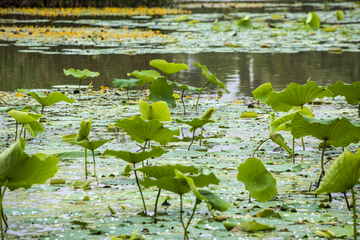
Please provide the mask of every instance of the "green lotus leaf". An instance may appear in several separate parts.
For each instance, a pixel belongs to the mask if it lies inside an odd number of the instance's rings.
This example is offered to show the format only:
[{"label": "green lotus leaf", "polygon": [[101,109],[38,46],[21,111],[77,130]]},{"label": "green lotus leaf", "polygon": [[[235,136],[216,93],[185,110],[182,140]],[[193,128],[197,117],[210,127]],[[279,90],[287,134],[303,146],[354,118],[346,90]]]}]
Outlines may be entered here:
[{"label": "green lotus leaf", "polygon": [[342,10],[336,10],[336,17],[338,21],[340,21],[344,19],[344,14]]},{"label": "green lotus leaf", "polygon": [[186,185],[181,184],[178,179],[177,179],[173,177],[163,177],[155,180],[150,178],[146,178],[142,181],[140,181],[140,184],[147,188],[152,186],[156,186],[157,188],[166,190],[177,194],[182,195],[190,191],[190,188]]},{"label": "green lotus leaf", "polygon": [[346,150],[337,158],[326,173],[324,178],[319,187],[315,192],[316,194],[321,193],[340,193],[345,192],[350,189],[354,187],[358,182],[360,177],[360,156],[353,154]]},{"label": "green lotus leaf", "polygon": [[283,116],[279,118],[275,119],[275,115],[274,113],[270,113],[270,117],[273,119],[270,122],[270,134],[274,134],[277,131],[290,131],[290,128],[286,129],[285,127],[285,123],[290,122],[297,112],[301,113],[303,115],[313,118],[313,114],[310,109],[304,106],[303,109],[300,109],[294,112]]},{"label": "green lotus leaf", "polygon": [[125,88],[127,89],[138,85],[138,83],[142,80],[138,79],[119,79],[115,78],[113,81],[114,86],[120,89],[121,88]]},{"label": "green lotus leaf", "polygon": [[154,70],[143,70],[139,72],[140,71],[136,70],[131,73],[128,73],[128,76],[134,76],[142,81],[139,81],[137,85],[139,86],[143,86],[145,84],[149,82],[153,82],[154,81],[159,77],[161,77],[161,74],[158,72]]},{"label": "green lotus leaf", "polygon": [[175,97],[174,99],[173,92],[173,86],[168,84],[165,78],[161,77],[160,77],[153,81],[149,88],[150,91],[149,100],[153,102],[164,101],[170,106],[176,106]]},{"label": "green lotus leaf", "polygon": [[276,185],[276,180],[272,175],[265,167],[259,159],[252,157],[250,157],[243,163],[239,165],[237,179],[241,182],[245,184],[245,188],[250,192],[250,196],[255,199],[261,202],[267,201],[271,199],[275,196],[277,192]]},{"label": "green lotus leaf", "polygon": [[311,28],[316,29],[320,27],[320,19],[317,14],[313,12],[309,12],[305,23],[309,25]]},{"label": "green lotus leaf", "polygon": [[114,156],[123,160],[129,163],[134,164],[138,163],[150,158],[155,157],[160,157],[165,153],[168,151],[164,150],[160,147],[152,147],[152,151],[144,151],[136,153],[133,153],[129,151],[121,151],[107,150],[101,155],[104,156]]},{"label": "green lotus leaf", "polygon": [[178,87],[184,90],[187,90],[191,92],[200,91],[204,90],[202,89],[204,88],[198,88],[191,86],[183,84],[177,83],[179,82],[174,81],[173,84],[174,84]]},{"label": "green lotus leaf", "polygon": [[78,141],[86,140],[88,137],[90,133],[92,125],[92,118],[90,118],[88,122],[87,122],[82,119],[78,132],[76,136],[75,140]]},{"label": "green lotus leaf", "polygon": [[180,135],[179,129],[172,131],[168,128],[164,128],[162,123],[155,119],[149,121],[145,121],[139,116],[134,116],[136,117],[120,120],[118,119],[115,125],[116,126],[123,129],[131,138],[131,140],[136,141],[139,143],[143,143],[147,141],[153,140],[160,143],[162,145],[166,144],[172,139],[174,135]]},{"label": "green lotus leaf", "polygon": [[194,66],[195,66],[202,69],[202,73],[204,77],[205,76],[209,82],[216,84],[220,89],[224,89],[226,93],[230,93],[227,89],[225,84],[223,83],[218,79],[209,71],[205,65],[201,65],[200,63],[196,62],[195,61]]},{"label": "green lotus leaf", "polygon": [[189,19],[189,16],[187,15],[182,15],[178,17],[173,20],[175,22],[181,22],[185,21]]},{"label": "green lotus leaf", "polygon": [[201,188],[207,186],[211,184],[217,185],[219,184],[219,180],[214,173],[213,174],[212,172],[207,175],[203,174],[200,174],[196,176],[188,176],[191,177],[193,179],[194,183],[196,186]]},{"label": "green lotus leaf", "polygon": [[49,106],[61,101],[63,101],[69,103],[73,103],[75,99],[69,98],[62,93],[60,92],[53,92],[47,95],[46,95],[42,93],[37,93],[33,91],[31,91],[27,89],[18,89],[18,92],[20,92],[28,94],[31,96],[43,106]]},{"label": "green lotus leaf", "polygon": [[106,143],[113,140],[114,138],[110,139],[101,139],[94,141],[89,141],[86,139],[79,141],[75,141],[77,140],[70,141],[70,143],[81,146],[85,148],[90,150],[94,150],[100,147]]},{"label": "green lotus leaf", "polygon": [[278,133],[272,135],[270,135],[270,139],[277,144],[283,148],[291,155],[292,155],[292,151],[288,145],[286,143],[282,135]]},{"label": "green lotus leaf", "polygon": [[268,95],[271,93],[275,92],[272,87],[271,83],[266,83],[261,85],[253,91],[252,90],[253,96],[254,98],[259,100],[261,103],[265,103],[268,98]]},{"label": "green lotus leaf", "polygon": [[170,110],[167,103],[163,101],[161,101],[155,102],[151,105],[141,100],[139,102],[139,106],[141,117],[146,120],[150,120],[155,119],[159,121],[171,121],[170,112]]},{"label": "green lotus leaf", "polygon": [[321,140],[330,142],[334,147],[345,147],[352,143],[358,143],[360,139],[360,126],[353,125],[347,118],[340,118],[322,120],[310,118],[302,115],[300,113],[296,113],[292,120],[291,125],[291,134],[296,138],[310,135],[316,138]]},{"label": "green lotus leaf", "polygon": [[230,208],[231,204],[223,200],[218,196],[210,191],[201,189],[198,190],[198,191],[202,196],[206,198],[208,203],[211,207],[210,210],[213,209],[224,212],[225,211],[226,211]]},{"label": "green lotus leaf", "polygon": [[255,27],[252,24],[250,16],[247,16],[242,19],[238,20],[237,25],[239,28],[248,29],[252,29]]},{"label": "green lotus leaf", "polygon": [[334,96],[344,96],[346,101],[350,104],[352,105],[356,104],[360,102],[360,82],[355,82],[351,84],[346,84],[340,81],[337,82],[337,83],[330,85],[327,88],[332,92]]},{"label": "green lotus leaf", "polygon": [[210,119],[212,115],[216,110],[216,108],[209,107],[199,118],[201,120],[206,119],[206,118]]},{"label": "green lotus leaf", "polygon": [[0,154],[0,187],[4,186],[6,180],[8,180],[7,187],[12,191],[19,188],[30,188],[34,184],[44,184],[48,179],[53,177],[57,171],[57,166],[58,160],[56,157],[52,156],[47,157],[47,156],[41,153],[36,154],[31,156],[31,157],[24,152],[25,146],[25,140],[20,137],[18,141],[13,144],[7,149]]},{"label": "green lotus leaf", "polygon": [[12,110],[19,110],[17,111],[27,110],[36,111],[37,107],[36,105],[32,106],[18,106],[10,107],[4,110],[0,110],[0,112],[8,112]]},{"label": "green lotus leaf", "polygon": [[316,83],[312,81],[310,81],[304,85],[300,85],[296,83],[291,83],[286,89],[282,91],[277,93],[275,92],[269,93],[268,98],[266,102],[274,111],[282,111],[287,112],[291,110],[293,106],[302,106],[307,103],[317,98],[322,98],[326,96],[331,97],[332,93],[324,87],[318,87]]},{"label": "green lotus leaf", "polygon": [[190,173],[197,174],[199,169],[193,166],[175,165],[166,165],[164,166],[150,166],[152,167],[147,166],[137,169],[136,170],[144,173],[150,177],[158,179],[165,177],[175,177],[175,169],[176,169],[184,173]]},{"label": "green lotus leaf", "polygon": [[24,124],[24,126],[31,135],[35,137],[39,134],[45,131],[45,130],[42,126],[38,121],[34,121],[32,122],[31,122]]},{"label": "green lotus leaf", "polygon": [[71,75],[77,78],[78,79],[84,79],[90,77],[96,77],[100,75],[100,73],[98,72],[94,72],[90,71],[87,69],[82,70],[76,69],[76,70],[73,68],[71,68],[67,70],[65,69],[63,69],[64,74],[67,76]]},{"label": "green lotus leaf", "polygon": [[[179,171],[175,169],[175,173],[176,177],[180,183],[186,186],[187,184],[197,199],[201,200],[205,200],[203,201],[207,202],[207,199],[198,192],[197,187],[194,182],[194,180],[190,177],[186,176],[182,173]],[[209,183],[210,185],[210,180]]]},{"label": "green lotus leaf", "polygon": [[268,209],[265,209],[255,214],[254,217],[269,218],[281,219],[281,218],[280,214],[276,212],[272,209],[270,208],[266,208]]},{"label": "green lotus leaf", "polygon": [[176,122],[179,123],[183,123],[188,125],[192,127],[192,129],[196,129],[208,123],[213,122],[215,121],[209,119],[209,118],[202,119],[196,118],[195,118],[190,121],[185,121],[180,119],[176,119]]},{"label": "green lotus leaf", "polygon": [[246,221],[239,223],[241,224],[234,222],[223,222],[224,226],[228,231],[232,230],[232,232],[246,231],[247,232],[263,231],[268,230],[273,230],[276,228],[271,226],[259,223],[254,220],[255,221]]},{"label": "green lotus leaf", "polygon": [[38,121],[42,116],[42,114],[38,114],[27,112],[26,110],[22,111],[14,110],[12,110],[7,113],[15,119],[15,120],[21,124],[24,124],[29,123],[34,121]]},{"label": "green lotus leaf", "polygon": [[161,59],[156,59],[151,61],[150,60],[150,65],[157,68],[163,72],[167,75],[175,73],[182,70],[186,70],[189,69],[187,65],[184,63],[179,64],[173,63],[169,63],[165,60]]}]

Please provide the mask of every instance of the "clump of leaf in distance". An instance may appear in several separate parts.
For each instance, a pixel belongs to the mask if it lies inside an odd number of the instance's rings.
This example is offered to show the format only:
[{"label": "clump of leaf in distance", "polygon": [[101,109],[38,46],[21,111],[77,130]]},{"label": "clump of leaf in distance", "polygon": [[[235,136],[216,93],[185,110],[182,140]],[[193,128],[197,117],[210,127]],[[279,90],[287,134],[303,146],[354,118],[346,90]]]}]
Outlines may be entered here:
[{"label": "clump of leaf in distance", "polygon": [[300,30],[317,30],[320,26],[320,19],[316,13],[314,12],[309,12],[307,17],[303,18],[301,18],[301,20],[305,26]]},{"label": "clump of leaf in distance", "polygon": [[194,133],[193,134],[192,140],[188,148],[189,151],[190,149],[190,148],[194,141],[195,137],[195,133],[196,129],[201,128],[200,141],[199,143],[201,147],[201,143],[203,131],[203,126],[208,123],[210,122],[214,122],[215,121],[211,120],[210,119],[212,115],[216,110],[216,108],[209,107],[199,118],[194,118],[190,121],[185,121],[180,119],[176,119],[176,122],[179,123],[183,123],[188,125],[192,128],[189,129],[189,131]]},{"label": "clump of leaf in distance", "polygon": [[144,213],[145,217],[147,215],[147,211],[145,202],[141,188],[139,184],[139,180],[137,174],[136,164],[142,162],[147,159],[154,157],[160,157],[167,152],[160,147],[153,147],[151,151],[144,151],[137,153],[133,153],[129,151],[121,151],[107,150],[101,155],[104,156],[114,156],[123,160],[129,163],[133,164],[136,181],[142,200],[144,209]]},{"label": "clump of leaf in distance", "polygon": [[33,91],[31,91],[27,89],[18,89],[18,92],[20,92],[28,94],[34,98],[37,102],[42,105],[41,115],[42,113],[43,115],[44,108],[45,106],[49,106],[61,101],[62,101],[73,104],[74,100],[75,99],[69,98],[67,96],[60,92],[53,92],[46,95],[43,93],[37,93]]},{"label": "clump of leaf in distance", "polygon": [[[22,127],[19,135],[20,137],[24,128],[33,136],[35,137],[40,133],[44,132],[45,130],[42,126],[38,121],[42,116],[42,114],[37,114],[29,112],[28,113],[25,109],[21,111],[16,110],[12,110],[7,113],[17,121],[15,122],[18,123],[22,124]],[[18,133],[18,125],[16,124],[16,131],[15,140],[17,139]],[[25,130],[24,133],[25,135]]]},{"label": "clump of leaf in distance", "polygon": [[351,189],[353,204],[353,217],[354,239],[357,240],[357,234],[356,221],[357,217],[356,212],[356,199],[355,195],[354,186],[358,183],[360,176],[360,156],[357,154],[353,154],[346,150],[336,159],[327,172],[324,178],[319,187],[315,192],[316,194],[323,193],[342,193],[347,191]]},{"label": "clump of leaf in distance", "polygon": [[139,110],[142,118],[146,120],[150,120],[155,119],[159,121],[171,121],[170,112],[170,110],[167,103],[163,101],[154,102],[153,104],[149,104],[141,100],[139,102]]},{"label": "clump of leaf in distance", "polygon": [[238,181],[244,183],[245,187],[249,192],[251,197],[261,202],[267,201],[275,197],[277,193],[276,183],[276,179],[272,175],[265,167],[262,162],[258,158],[250,157],[245,162],[240,164],[238,168],[238,173],[237,177]]},{"label": "clump of leaf in distance", "polygon": [[71,68],[67,70],[65,69],[63,69],[64,74],[67,76],[71,75],[76,78],[79,79],[79,100],[81,97],[80,98],[81,87],[81,83],[82,79],[84,79],[90,77],[96,77],[100,75],[100,73],[98,72],[93,72],[87,69],[82,70],[76,69],[76,70],[73,68]]},{"label": "clump of leaf in distance", "polygon": [[243,18],[238,20],[236,24],[239,28],[244,29],[253,29],[254,27],[251,21],[251,20],[250,16],[247,16]]},{"label": "clump of leaf in distance", "polygon": [[55,156],[46,156],[45,154],[39,153],[30,156],[24,152],[25,148],[25,140],[21,137],[7,149],[0,154],[0,219],[1,239],[4,239],[3,222],[8,226],[4,215],[2,202],[4,198],[6,187],[11,191],[21,188],[29,189],[34,184],[44,184],[48,179],[53,177],[58,170],[57,166],[58,160]]},{"label": "clump of leaf in distance", "polygon": [[[202,75],[206,77],[208,81],[202,88],[204,90],[207,85],[211,83],[218,85],[219,90],[220,89],[224,89],[226,93],[230,94],[230,91],[228,91],[225,84],[221,82],[218,78],[209,71],[205,65],[201,65],[200,63],[196,62],[195,61],[194,66],[195,66],[202,69]],[[203,91],[199,91],[199,94],[197,100],[196,106],[195,108],[197,109],[199,99],[202,92]]]},{"label": "clump of leaf in distance", "polygon": [[338,96],[344,96],[347,103],[354,105],[359,103],[358,111],[358,115],[360,118],[360,82],[355,82],[351,84],[347,84],[342,82],[343,81],[339,81],[334,84],[328,86],[327,88],[333,93],[333,97]]}]

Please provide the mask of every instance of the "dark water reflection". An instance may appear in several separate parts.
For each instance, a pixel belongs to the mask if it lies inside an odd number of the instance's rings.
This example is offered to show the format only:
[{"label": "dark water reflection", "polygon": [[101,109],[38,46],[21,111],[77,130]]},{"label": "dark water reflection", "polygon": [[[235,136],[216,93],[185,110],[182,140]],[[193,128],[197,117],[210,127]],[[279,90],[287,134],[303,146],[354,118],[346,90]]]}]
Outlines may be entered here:
[{"label": "dark water reflection", "polygon": [[[144,70],[153,69],[148,63],[153,59],[164,59],[169,62],[186,63],[190,69],[169,76],[169,80],[175,80],[182,83],[199,87],[203,86],[208,81],[202,76],[200,68],[193,66],[194,62],[199,62],[207,66],[209,70],[225,83],[231,94],[224,96],[229,99],[241,96],[252,96],[251,91],[263,83],[271,82],[276,91],[286,87],[289,83],[294,82],[304,84],[309,77],[319,85],[328,85],[340,80],[347,83],[351,83],[360,79],[360,53],[348,52],[338,55],[325,52],[311,52],[266,54],[262,53],[212,53],[190,54],[158,54],[136,55],[98,55],[94,56],[78,55],[46,54],[19,52],[22,47],[10,47],[0,47],[0,91],[13,91],[19,88],[51,89],[53,85],[72,84],[77,84],[78,80],[70,76],[68,77],[63,74],[63,68],[87,69],[100,72],[101,76],[93,79],[94,86],[98,88],[102,85],[111,87],[114,78],[128,78],[127,73],[137,70]],[[216,90],[215,85],[210,85],[206,88],[215,94]],[[82,83],[89,84],[91,80],[85,79]]]}]

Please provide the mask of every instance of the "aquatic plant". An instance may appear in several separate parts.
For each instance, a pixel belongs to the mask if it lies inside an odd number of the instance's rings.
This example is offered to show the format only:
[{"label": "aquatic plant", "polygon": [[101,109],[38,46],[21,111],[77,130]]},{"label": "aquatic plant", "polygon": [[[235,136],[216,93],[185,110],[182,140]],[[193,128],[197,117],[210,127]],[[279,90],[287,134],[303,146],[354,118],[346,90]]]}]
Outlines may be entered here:
[{"label": "aquatic plant", "polygon": [[[35,137],[40,133],[44,132],[45,130],[42,126],[38,121],[42,116],[42,114],[37,114],[29,112],[25,109],[21,111],[16,110],[12,110],[8,111],[8,114],[13,117],[16,121],[16,127],[15,140],[17,139],[18,133],[18,123],[22,124],[22,128],[21,128],[19,136],[21,136],[22,133],[24,128],[33,136]],[[25,132],[24,130],[24,134],[25,136]]]},{"label": "aquatic plant", "polygon": [[154,81],[153,81],[149,88],[150,91],[149,100],[153,102],[164,101],[170,106],[176,106],[175,97],[174,99],[173,92],[173,87],[170,83],[169,85],[167,81],[164,77],[159,77]]},{"label": "aquatic plant", "polygon": [[355,105],[355,104],[359,103],[358,111],[358,115],[360,118],[360,82],[355,82],[351,84],[347,84],[342,82],[343,81],[339,81],[334,84],[327,86],[328,89],[333,93],[333,97],[338,96],[344,96],[347,103],[351,105]]},{"label": "aquatic plant", "polygon": [[127,97],[129,100],[129,88],[136,86],[138,86],[138,83],[142,80],[138,79],[119,79],[115,78],[113,81],[114,86],[120,89],[123,88],[125,88],[127,93]]},{"label": "aquatic plant", "polygon": [[138,187],[142,200],[144,209],[144,213],[145,217],[147,215],[147,211],[145,202],[141,188],[139,184],[139,180],[137,174],[136,164],[142,162],[147,159],[154,157],[160,157],[167,152],[160,147],[152,147],[152,151],[144,151],[137,153],[133,153],[129,151],[123,151],[105,150],[105,152],[101,155],[104,156],[114,156],[123,160],[129,163],[133,164],[135,177],[136,179],[136,183]]},{"label": "aquatic plant", "polygon": [[174,85],[182,89],[181,99],[183,104],[184,114],[185,116],[186,114],[185,105],[184,96],[184,92],[187,90],[191,92],[200,91],[198,92],[205,90],[202,88],[198,88],[191,86],[183,84],[181,84],[175,81],[174,82],[168,81],[170,84],[176,84]]},{"label": "aquatic plant", "polygon": [[250,16],[247,16],[243,18],[238,20],[236,24],[236,26],[242,29],[253,29],[254,27],[251,21],[251,20]]},{"label": "aquatic plant", "polygon": [[71,75],[76,78],[79,79],[79,100],[81,97],[81,93],[80,95],[81,89],[81,83],[82,79],[84,79],[90,77],[96,77],[100,75],[100,73],[98,72],[94,72],[90,71],[87,69],[82,70],[76,69],[76,70],[73,68],[71,68],[67,70],[65,69],[63,69],[64,74],[67,76]]},{"label": "aquatic plant", "polygon": [[157,68],[164,73],[165,73],[165,79],[168,80],[168,75],[173,74],[182,70],[186,70],[189,69],[187,65],[184,63],[178,64],[180,63],[169,63],[165,60],[161,59],[155,59],[150,61],[150,65]]},{"label": "aquatic plant", "polygon": [[336,159],[327,172],[324,178],[319,187],[315,192],[316,194],[325,193],[342,193],[351,190],[352,195],[353,221],[354,239],[357,239],[357,230],[356,223],[357,219],[356,208],[356,199],[355,195],[354,186],[358,183],[360,176],[360,156],[357,154],[353,154],[346,150]]},{"label": "aquatic plant", "polygon": [[[230,91],[228,91],[225,84],[220,81],[220,80],[216,78],[216,76],[211,73],[207,68],[205,65],[201,65],[200,63],[196,62],[195,61],[194,66],[195,66],[202,69],[202,74],[207,78],[208,82],[201,88],[204,90],[207,85],[211,83],[218,85],[219,90],[220,89],[224,89],[226,93],[230,94]],[[200,96],[202,92],[202,91],[199,91],[199,94],[197,100],[195,109],[197,109],[198,104]]]},{"label": "aquatic plant", "polygon": [[141,116],[144,120],[150,120],[155,119],[159,121],[171,121],[170,112],[170,110],[167,103],[163,101],[154,102],[153,104],[149,104],[141,100],[139,102],[139,109]]},{"label": "aquatic plant", "polygon": [[50,93],[47,95],[43,93],[37,93],[33,91],[26,89],[18,89],[18,92],[20,92],[28,94],[34,98],[42,107],[41,112],[41,114],[43,114],[45,105],[46,106],[49,106],[61,101],[62,101],[73,104],[74,100],[75,99],[69,98],[67,96],[60,92],[54,92]]},{"label": "aquatic plant", "polygon": [[34,184],[44,184],[48,179],[53,177],[58,170],[57,166],[58,160],[55,156],[46,156],[45,154],[39,153],[30,156],[24,152],[25,148],[25,140],[20,137],[16,142],[0,154],[0,221],[1,239],[4,240],[3,221],[8,228],[8,225],[3,210],[3,206],[2,204],[7,187],[11,191],[21,188],[29,189]]},{"label": "aquatic plant", "polygon": [[250,157],[245,162],[240,164],[238,168],[238,172],[237,179],[245,185],[245,189],[249,191],[249,202],[251,197],[261,202],[267,201],[275,197],[277,193],[276,182],[275,178],[267,170],[263,164],[258,158]]},{"label": "aquatic plant", "polygon": [[[301,20],[305,26],[305,27],[301,28],[304,30],[315,30],[319,28],[320,26],[320,19],[316,13],[314,12],[309,12],[307,17],[301,18],[300,18]],[[306,28],[307,27],[309,28]]]}]

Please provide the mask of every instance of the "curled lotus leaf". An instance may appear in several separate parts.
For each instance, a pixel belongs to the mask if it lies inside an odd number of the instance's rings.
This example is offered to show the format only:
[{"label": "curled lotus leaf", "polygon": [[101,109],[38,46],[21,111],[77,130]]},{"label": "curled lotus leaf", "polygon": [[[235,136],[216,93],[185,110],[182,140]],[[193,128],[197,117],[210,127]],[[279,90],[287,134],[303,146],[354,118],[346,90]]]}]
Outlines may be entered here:
[{"label": "curled lotus leaf", "polygon": [[307,24],[313,29],[316,29],[320,27],[320,19],[316,13],[314,12],[309,12],[305,22]]},{"label": "curled lotus leaf", "polygon": [[347,118],[340,118],[327,119],[321,120],[307,117],[297,112],[293,118],[290,125],[291,129],[291,134],[296,138],[298,138],[311,135],[316,138],[321,140],[330,142],[334,147],[345,147],[352,143],[358,143],[360,139],[360,126],[352,124]]},{"label": "curled lotus leaf", "polygon": [[277,192],[276,183],[275,179],[270,172],[269,173],[259,158],[249,157],[245,162],[240,164],[238,168],[237,180],[245,184],[245,188],[250,192],[250,196],[255,199],[261,202],[267,201],[271,199],[275,196]]},{"label": "curled lotus leaf", "polygon": [[189,69],[187,65],[184,63],[179,64],[177,63],[169,63],[165,60],[161,59],[156,59],[151,61],[150,60],[150,65],[157,68],[163,72],[167,75],[175,73],[182,70],[186,70]]},{"label": "curled lotus leaf", "polygon": [[53,178],[58,169],[57,167],[58,159],[54,156],[47,156],[44,154],[40,153],[30,156],[24,152],[25,148],[25,140],[20,137],[18,141],[13,144],[7,149],[0,154],[0,187],[4,186],[7,179],[7,187],[12,191],[19,188],[30,188],[34,184],[44,184],[49,178]]},{"label": "curled lotus leaf", "polygon": [[327,88],[332,92],[334,96],[344,96],[346,101],[350,104],[352,105],[356,104],[360,102],[360,82],[355,82],[351,84],[346,84],[341,81],[339,81],[334,84],[328,86]]},{"label": "curled lotus leaf", "polygon": [[316,194],[321,193],[338,193],[345,192],[350,189],[354,187],[358,182],[360,177],[360,156],[353,154],[346,150],[335,160],[328,171],[327,171],[325,176],[319,187],[315,192]]},{"label": "curled lotus leaf", "polygon": [[253,91],[252,90],[253,96],[254,98],[259,100],[260,102],[265,103],[268,98],[268,95],[271,93],[275,92],[272,87],[271,83],[266,83],[261,85]]},{"label": "curled lotus leaf", "polygon": [[237,25],[239,28],[248,29],[253,29],[254,27],[251,21],[251,20],[250,16],[247,16],[242,19],[238,20]]},{"label": "curled lotus leaf", "polygon": [[284,90],[280,92],[275,92],[269,93],[268,98],[266,102],[274,111],[282,111],[287,112],[291,110],[293,106],[302,106],[307,103],[317,98],[322,98],[326,96],[331,97],[332,93],[324,87],[319,87],[314,81],[310,81],[304,85],[301,85],[296,83],[292,83]]},{"label": "curled lotus leaf", "polygon": [[98,72],[93,72],[87,69],[82,70],[76,69],[76,70],[73,68],[71,68],[67,70],[65,69],[63,69],[64,74],[67,76],[71,75],[77,78],[78,79],[84,79],[90,77],[96,77],[100,75],[100,73]]},{"label": "curled lotus leaf", "polygon": [[196,62],[195,61],[194,66],[195,66],[202,69],[202,73],[204,77],[205,76],[209,82],[216,84],[220,89],[224,89],[226,93],[230,93],[231,92],[227,90],[226,85],[222,82],[214,75],[209,71],[205,65],[201,65],[200,63]]},{"label": "curled lotus leaf", "polygon": [[138,86],[143,86],[147,83],[155,81],[158,77],[161,77],[160,73],[154,70],[144,70],[140,71],[136,70],[131,73],[126,74],[129,76],[132,76],[137,77],[135,78],[142,80],[137,83]]},{"label": "curled lotus leaf", "polygon": [[170,110],[167,103],[163,101],[154,102],[153,104],[149,104],[141,100],[139,102],[139,108],[142,119],[149,120],[155,119],[159,121],[171,121],[170,112]]}]

